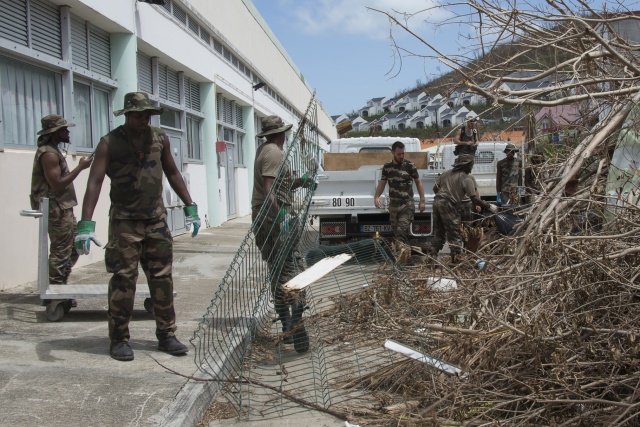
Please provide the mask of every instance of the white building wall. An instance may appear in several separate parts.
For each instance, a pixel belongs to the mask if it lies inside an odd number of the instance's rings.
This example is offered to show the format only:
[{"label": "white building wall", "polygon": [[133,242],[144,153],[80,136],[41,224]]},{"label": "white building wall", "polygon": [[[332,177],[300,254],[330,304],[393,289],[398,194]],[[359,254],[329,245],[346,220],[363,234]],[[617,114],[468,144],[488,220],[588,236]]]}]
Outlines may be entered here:
[{"label": "white building wall", "polygon": [[[178,23],[160,7],[130,0],[49,0],[54,4],[70,7],[71,13],[112,34],[136,35],[137,49],[201,84],[213,84],[214,90],[261,117],[272,114],[280,115],[286,122],[297,124],[298,116],[287,109],[262,90],[253,91],[253,81]],[[300,113],[304,113],[313,91],[249,0],[172,0],[178,5],[200,19],[198,23],[214,37],[218,37],[239,58]],[[36,259],[38,220],[19,216],[19,210],[28,208],[32,165],[35,147],[13,148],[5,140],[4,151],[0,143],[0,194],[3,200],[0,210],[0,232],[5,242],[0,248],[0,290],[8,289],[36,279],[37,270]],[[225,168],[221,167],[217,188],[213,191],[211,177],[217,175],[217,156],[203,155],[215,151],[215,142],[219,139],[216,125],[207,127],[208,133],[202,135],[203,163],[185,163],[184,170],[189,174],[191,196],[198,204],[202,219],[206,214],[211,223],[214,216],[221,218],[211,225],[215,227],[226,220],[227,204]],[[250,210],[255,132],[252,126],[245,129],[245,165],[234,170],[237,216],[247,215]],[[63,72],[72,68],[62,60],[49,62],[42,56],[22,48],[18,49],[0,39],[0,55]],[[94,215],[97,236],[106,244],[108,230],[109,180],[107,176]],[[326,142],[337,137],[330,115],[320,106],[318,110],[318,126],[323,135],[319,144],[326,149]],[[74,183],[79,204],[74,214],[79,219],[89,171],[83,171]],[[94,248],[89,256],[81,256],[77,267],[103,260],[104,252]],[[71,170],[77,165],[79,157],[68,154],[67,159]],[[111,107],[114,111],[122,106],[122,99],[113,97]],[[217,122],[215,116],[203,117],[208,124]],[[114,127],[121,123],[121,119],[112,118]],[[137,76],[137,70],[131,66],[130,75]],[[110,94],[115,94],[117,87]]]}]

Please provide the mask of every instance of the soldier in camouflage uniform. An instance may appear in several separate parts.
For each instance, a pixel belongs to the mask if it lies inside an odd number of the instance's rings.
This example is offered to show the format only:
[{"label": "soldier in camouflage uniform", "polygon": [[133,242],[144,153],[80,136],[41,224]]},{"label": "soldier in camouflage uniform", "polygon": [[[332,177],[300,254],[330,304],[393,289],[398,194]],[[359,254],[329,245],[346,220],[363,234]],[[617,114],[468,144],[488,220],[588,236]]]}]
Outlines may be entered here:
[{"label": "soldier in camouflage uniform", "polygon": [[452,262],[458,262],[457,258],[463,247],[463,242],[461,234],[462,217],[461,215],[463,198],[469,198],[474,205],[490,210],[494,213],[497,212],[497,207],[483,201],[477,196],[474,182],[470,175],[475,157],[471,154],[460,154],[456,160],[452,169],[444,172],[437,180],[434,189],[436,196],[434,202],[434,218],[433,222],[434,232],[434,240],[430,251],[435,257],[443,247],[446,239],[449,243]]},{"label": "soldier in camouflage uniform", "polygon": [[[74,246],[74,239],[76,235],[76,220],[72,208],[77,205],[77,201],[73,182],[82,171],[90,166],[94,159],[82,157],[77,167],[70,171],[64,156],[58,147],[60,143],[68,144],[70,140],[70,132],[68,128],[76,125],[67,121],[60,115],[49,115],[41,119],[42,129],[38,133],[37,148],[33,164],[30,200],[31,208],[39,211],[41,198],[49,198],[49,212],[48,233],[50,241],[49,270],[49,284],[66,284],[70,273],[78,258],[78,254]],[[74,300],[71,306],[75,306]]]},{"label": "soldier in camouflage uniform", "polygon": [[476,126],[477,121],[477,117],[466,119],[465,125],[461,128],[459,136],[455,138],[454,142],[456,145],[454,151],[454,155],[467,154],[475,154],[477,149],[479,140],[478,133]]},{"label": "soldier in camouflage uniform", "polygon": [[159,349],[173,355],[180,355],[188,352],[187,347],[178,341],[175,334],[177,328],[173,297],[172,263],[173,259],[172,240],[162,196],[163,171],[171,186],[184,203],[187,228],[193,227],[192,237],[197,234],[200,224],[196,206],[172,157],[169,139],[162,129],[149,126],[150,116],[161,114],[162,108],[153,107],[146,93],[135,92],[124,95],[124,109],[114,112],[114,116],[125,115],[125,123],[101,138],[96,150],[95,161],[91,169],[76,240],[76,246],[81,254],[88,254],[91,240],[95,242],[95,222],[91,221],[105,175],[111,179],[109,238],[105,253],[106,268],[112,275],[108,288],[110,355],[117,360],[133,360],[134,355],[129,343],[129,324],[133,309],[139,262],[148,281],[156,324],[156,336],[159,341]]},{"label": "soldier in camouflage uniform", "polygon": [[[254,165],[254,182],[252,198],[252,218],[256,244],[261,251],[262,259],[267,263],[271,292],[274,298],[275,309],[282,326],[285,344],[293,344],[296,351],[301,354],[309,350],[308,336],[304,327],[300,322],[304,311],[304,294],[298,300],[288,300],[281,286],[305,269],[297,248],[298,240],[301,232],[299,220],[292,206],[292,190],[302,187],[315,189],[314,181],[307,173],[300,178],[293,179],[288,163],[284,162],[284,146],[287,131],[291,129],[292,125],[286,125],[279,116],[267,116],[262,121],[262,132],[256,136],[267,138],[266,142],[258,148]],[[259,216],[264,205],[267,209]]]},{"label": "soldier in camouflage uniform", "polygon": [[496,185],[496,189],[502,203],[513,205],[520,205],[520,198],[518,188],[521,183],[521,166],[520,162],[515,160],[515,154],[518,150],[513,143],[508,143],[504,151],[507,157],[497,162]]},{"label": "soldier in camouflage uniform", "polygon": [[377,186],[374,197],[374,203],[377,208],[382,208],[380,197],[387,183],[389,184],[389,203],[390,223],[393,229],[395,239],[405,244],[409,244],[409,228],[414,216],[415,206],[413,188],[414,181],[419,194],[419,211],[423,212],[425,208],[425,199],[423,186],[416,167],[412,162],[404,159],[405,147],[401,141],[395,141],[392,146],[393,160],[383,166],[381,178]]}]

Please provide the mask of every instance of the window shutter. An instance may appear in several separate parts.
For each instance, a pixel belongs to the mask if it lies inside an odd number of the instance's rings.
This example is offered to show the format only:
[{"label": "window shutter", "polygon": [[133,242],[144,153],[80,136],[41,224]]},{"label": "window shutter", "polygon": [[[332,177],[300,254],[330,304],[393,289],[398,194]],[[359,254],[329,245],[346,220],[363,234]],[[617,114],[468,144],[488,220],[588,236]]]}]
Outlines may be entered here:
[{"label": "window shutter", "polygon": [[173,7],[173,16],[180,22],[185,25],[187,25],[187,13],[182,9],[174,4]]},{"label": "window shutter", "polygon": [[149,94],[153,93],[152,67],[151,58],[143,53],[138,51],[137,58],[138,86],[139,90],[145,92]]},{"label": "window shutter", "polygon": [[71,34],[72,56],[72,63],[77,66],[87,69],[89,69],[88,56],[87,35],[85,21],[73,16],[71,17]]},{"label": "window shutter", "polygon": [[191,81],[190,87],[189,89],[191,96],[191,107],[192,109],[197,111],[201,111],[200,96],[200,85],[199,83],[195,81]]},{"label": "window shutter", "polygon": [[241,106],[237,106],[236,104],[236,127],[241,128],[239,129],[244,129],[243,118],[243,109]]},{"label": "window shutter", "polygon": [[90,69],[95,72],[104,76],[111,77],[110,41],[110,37],[109,33],[90,24],[89,29],[90,66]]},{"label": "window shutter", "polygon": [[168,99],[167,76],[167,66],[158,62],[159,90],[159,94],[160,98],[164,99]]},{"label": "window shutter", "polygon": [[179,81],[179,77],[177,72],[167,67],[167,76],[168,100],[176,103],[180,103]]},{"label": "window shutter", "polygon": [[188,27],[190,31],[194,33],[195,35],[199,35],[199,26],[197,22],[190,16],[187,16]]},{"label": "window shutter", "polygon": [[224,101],[223,122],[232,125],[233,123],[233,116],[232,118],[233,110],[233,106],[231,101],[224,98],[223,97]]},{"label": "window shutter", "polygon": [[185,103],[185,108],[191,108],[192,103],[191,98],[191,92],[190,90],[191,80],[189,77],[185,77],[184,80]]},{"label": "window shutter", "polygon": [[31,0],[30,5],[31,39],[33,49],[53,56],[58,58],[62,58],[61,36],[61,28],[60,15],[57,7],[48,2],[41,0]]},{"label": "window shutter", "polygon": [[0,10],[2,11],[0,14],[0,37],[22,45],[27,46],[28,42],[27,17],[27,13],[26,0],[0,0]]},{"label": "window shutter", "polygon": [[208,32],[206,31],[201,27],[200,28],[200,36],[203,41],[208,45],[212,44],[211,43],[211,38]]}]

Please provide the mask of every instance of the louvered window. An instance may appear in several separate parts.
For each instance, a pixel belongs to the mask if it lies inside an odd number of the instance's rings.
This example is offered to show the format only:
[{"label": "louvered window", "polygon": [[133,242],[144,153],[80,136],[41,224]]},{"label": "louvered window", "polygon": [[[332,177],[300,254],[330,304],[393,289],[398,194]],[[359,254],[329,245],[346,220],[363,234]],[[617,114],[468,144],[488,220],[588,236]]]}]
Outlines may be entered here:
[{"label": "louvered window", "polygon": [[77,66],[81,67],[85,69],[89,69],[89,56],[87,38],[87,31],[85,21],[72,15],[71,22],[71,35],[72,57],[72,63]]},{"label": "louvered window", "polygon": [[221,54],[223,53],[223,47],[221,43],[216,40],[214,40],[214,50]]},{"label": "louvered window", "polygon": [[158,72],[159,94],[160,98],[164,99],[168,99],[167,76],[167,66],[158,62]]},{"label": "louvered window", "polygon": [[197,22],[190,16],[187,17],[188,21],[188,27],[190,31],[197,35],[199,35],[199,26]]},{"label": "louvered window", "polygon": [[176,103],[180,103],[179,81],[179,77],[177,72],[167,67],[167,81],[168,95],[167,99],[172,102]]},{"label": "louvered window", "polygon": [[234,144],[235,156],[235,164],[238,165],[244,164],[244,126],[242,113],[244,109],[233,101],[227,99],[219,93],[217,99],[217,104],[218,120],[220,124],[218,127],[218,137],[222,137],[224,141]]},{"label": "louvered window", "polygon": [[200,84],[197,82],[193,82],[193,80],[190,87],[191,99],[191,107],[192,109],[197,111],[201,111],[200,90]]},{"label": "louvered window", "polygon": [[199,83],[187,77],[184,84],[185,96],[185,106],[190,109],[200,111],[200,92]]},{"label": "louvered window", "polygon": [[139,51],[137,55],[137,63],[138,85],[139,90],[148,93],[153,93],[152,66],[152,62],[150,57]]},{"label": "louvered window", "polygon": [[208,45],[210,45],[211,41],[211,38],[208,32],[206,32],[201,26],[200,28],[200,36],[203,41]]},{"label": "louvered window", "polygon": [[235,105],[236,111],[235,124],[239,129],[244,129],[243,118],[243,109],[241,106]]},{"label": "louvered window", "polygon": [[91,71],[95,72],[102,75],[110,77],[111,73],[110,42],[110,37],[109,33],[92,25],[89,25],[89,39],[90,67]]},{"label": "louvered window", "polygon": [[187,24],[187,15],[185,11],[179,7],[174,4],[173,7],[173,16],[180,22],[185,25]]},{"label": "louvered window", "polygon": [[233,124],[233,102],[229,100],[225,99],[224,100],[223,121],[224,123]]},{"label": "louvered window", "polygon": [[28,42],[27,8],[26,0],[0,0],[0,10],[2,11],[0,14],[0,37],[22,45],[27,46]]},{"label": "louvered window", "polygon": [[111,77],[110,37],[109,33],[98,28],[77,17],[72,15],[71,20],[71,28],[72,64],[105,76]]},{"label": "louvered window", "polygon": [[60,15],[56,6],[43,0],[30,0],[30,9],[31,37],[32,48],[36,50],[58,58],[62,58],[61,35],[61,28]]}]

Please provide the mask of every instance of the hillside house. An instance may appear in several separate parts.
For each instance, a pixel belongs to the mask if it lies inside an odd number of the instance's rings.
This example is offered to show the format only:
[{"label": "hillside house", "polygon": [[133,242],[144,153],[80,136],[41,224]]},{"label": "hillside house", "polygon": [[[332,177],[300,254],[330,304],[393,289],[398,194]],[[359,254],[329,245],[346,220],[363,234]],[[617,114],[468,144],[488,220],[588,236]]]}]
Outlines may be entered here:
[{"label": "hillside house", "polygon": [[349,117],[345,114],[340,114],[342,115],[337,115],[331,116],[331,118],[336,126],[347,121],[349,121]]},{"label": "hillside house", "polygon": [[387,102],[388,104],[389,98],[387,97],[376,97],[378,98],[373,98],[368,101],[367,102],[366,106],[360,109],[360,115],[363,117],[368,117],[374,115],[382,114],[385,112],[384,107]]},{"label": "hillside house", "polygon": [[535,125],[537,133],[542,134],[548,134],[550,138],[550,142],[558,143],[563,141],[566,136],[572,136],[576,134],[576,128],[582,124],[582,114],[581,116],[578,104],[569,104],[571,105],[548,106],[542,107],[535,116]]}]

